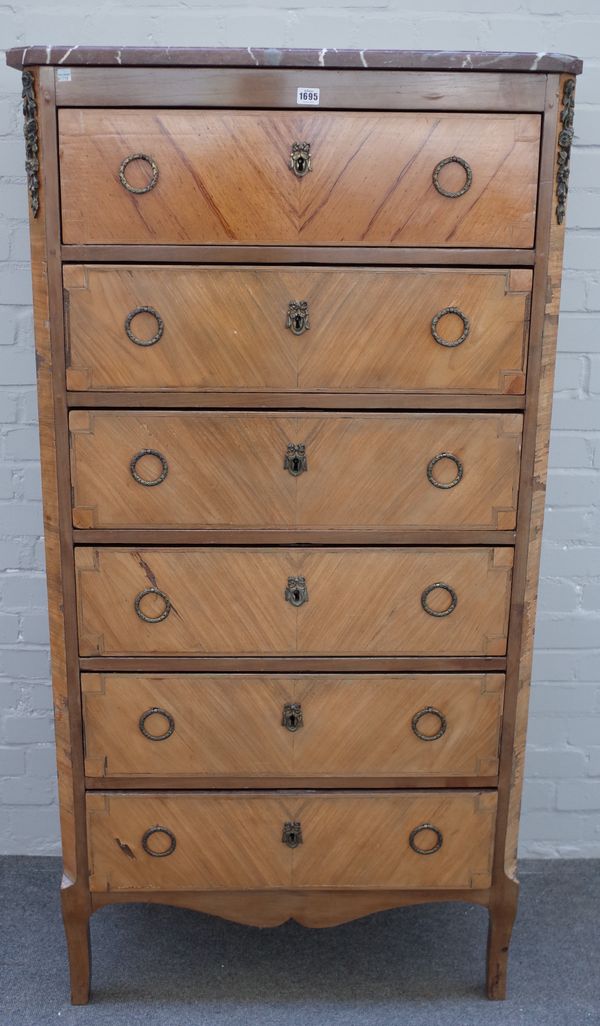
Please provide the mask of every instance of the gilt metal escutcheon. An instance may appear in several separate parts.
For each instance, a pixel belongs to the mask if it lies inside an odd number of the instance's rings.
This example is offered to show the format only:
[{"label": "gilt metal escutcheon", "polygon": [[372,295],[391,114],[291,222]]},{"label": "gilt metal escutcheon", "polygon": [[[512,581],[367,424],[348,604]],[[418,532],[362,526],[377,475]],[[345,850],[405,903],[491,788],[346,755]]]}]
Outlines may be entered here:
[{"label": "gilt metal escutcheon", "polygon": [[303,717],[301,703],[287,703],[283,705],[282,724],[288,731],[295,732],[303,726]]},{"label": "gilt metal escutcheon", "polygon": [[310,329],[308,300],[293,300],[289,302],[287,315],[286,326],[294,334],[298,336]]},{"label": "gilt metal escutcheon", "polygon": [[303,843],[302,830],[300,821],[288,821],[283,824],[282,838],[282,842],[291,848],[295,848],[299,845]]},{"label": "gilt metal escutcheon", "polygon": [[312,170],[310,150],[310,143],[304,142],[293,142],[289,160],[289,167],[297,177],[302,177]]},{"label": "gilt metal escutcheon", "polygon": [[308,601],[308,593],[305,576],[299,576],[297,577],[288,577],[288,583],[285,592],[285,600],[294,606],[299,607]]},{"label": "gilt metal escutcheon", "polygon": [[308,468],[305,443],[294,444],[289,442],[288,444],[283,466],[292,476],[298,476],[309,469]]}]

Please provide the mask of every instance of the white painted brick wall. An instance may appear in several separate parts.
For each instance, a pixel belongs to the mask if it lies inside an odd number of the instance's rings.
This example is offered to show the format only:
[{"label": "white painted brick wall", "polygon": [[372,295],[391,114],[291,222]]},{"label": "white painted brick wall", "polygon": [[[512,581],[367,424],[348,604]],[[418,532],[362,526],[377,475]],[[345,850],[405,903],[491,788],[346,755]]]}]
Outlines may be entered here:
[{"label": "white painted brick wall", "polygon": [[[578,84],[558,362],[548,498],[521,851],[524,856],[600,856],[600,6],[597,0],[383,0],[370,4],[356,0],[229,2],[197,3],[192,0],[79,0],[77,6],[69,0],[16,0],[0,7],[3,44],[68,43],[108,44],[463,49],[550,50],[577,54],[587,63]],[[59,851],[49,678],[31,311],[19,75],[0,66],[0,538],[0,806],[0,851],[38,853]]]}]

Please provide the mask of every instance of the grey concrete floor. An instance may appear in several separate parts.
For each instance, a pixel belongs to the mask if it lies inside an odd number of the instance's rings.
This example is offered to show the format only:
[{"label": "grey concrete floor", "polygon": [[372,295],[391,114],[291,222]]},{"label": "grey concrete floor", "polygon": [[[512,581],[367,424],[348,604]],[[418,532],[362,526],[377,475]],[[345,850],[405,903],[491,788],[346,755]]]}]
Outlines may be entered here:
[{"label": "grey concrete floor", "polygon": [[60,861],[52,858],[5,857],[0,859],[0,1026],[137,1026],[363,1026],[444,1026],[514,1026],[600,1026],[600,861],[524,862],[521,867],[521,903],[512,943],[508,1001],[489,1003],[483,993],[487,913],[480,908],[457,904],[417,906],[383,913],[327,930],[307,930],[291,922],[277,929],[257,930],[171,907],[135,905],[110,907],[92,917],[93,986],[91,1004],[76,1008],[69,1005],[65,947],[59,909]]}]

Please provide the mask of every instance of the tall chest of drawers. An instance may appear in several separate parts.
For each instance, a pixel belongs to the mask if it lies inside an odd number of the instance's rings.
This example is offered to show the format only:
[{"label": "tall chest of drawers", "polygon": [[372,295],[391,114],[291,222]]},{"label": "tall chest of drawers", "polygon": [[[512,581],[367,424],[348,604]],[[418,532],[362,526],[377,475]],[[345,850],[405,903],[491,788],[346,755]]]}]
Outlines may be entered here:
[{"label": "tall chest of drawers", "polygon": [[89,915],[112,902],[172,903],[254,925],[273,926],[292,918],[307,926],[328,926],[408,903],[466,900],[489,908],[487,994],[504,997],[509,940],[517,904],[516,847],[535,608],[577,59],[556,55],[325,51],[128,50],[34,46],[9,52],[8,63],[22,69],[33,272],[47,559],[64,872],[62,899],[74,1003],[89,999]]}]

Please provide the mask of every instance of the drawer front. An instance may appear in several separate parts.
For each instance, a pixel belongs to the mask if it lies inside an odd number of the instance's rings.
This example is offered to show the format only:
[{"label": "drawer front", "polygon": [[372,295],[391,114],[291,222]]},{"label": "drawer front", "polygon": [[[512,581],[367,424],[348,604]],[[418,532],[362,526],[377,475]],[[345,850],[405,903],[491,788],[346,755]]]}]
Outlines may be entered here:
[{"label": "drawer front", "polygon": [[458,675],[305,675],[287,676],[237,675],[177,675],[83,674],[81,679],[85,728],[86,776],[99,777],[274,777],[347,777],[349,782],[358,777],[496,777],[504,679],[500,674]]},{"label": "drawer front", "polygon": [[[148,267],[72,265],[64,268],[67,345],[67,385],[72,390],[207,389],[242,391],[263,390],[400,391],[524,393],[529,303],[532,278],[531,270],[395,269]],[[290,305],[306,303],[306,309]]]},{"label": "drawer front", "polygon": [[[492,792],[446,792],[326,794],[241,794],[236,792],[212,794],[87,794],[90,883],[91,891],[154,890],[240,890],[300,888],[405,889],[484,888],[490,885],[496,795]],[[427,829],[412,833],[425,823],[436,829]]]},{"label": "drawer front", "polygon": [[434,528],[511,529],[515,528],[522,418],[519,414],[320,414],[121,412],[74,411],[70,414],[74,526],[81,528],[157,527],[308,528]]},{"label": "drawer front", "polygon": [[[533,114],[483,114],[259,111],[64,109],[59,111],[60,161],[63,236],[65,243],[229,244],[234,243],[291,244],[529,247],[533,246],[541,118]],[[290,167],[293,143],[309,143],[311,171],[299,178]],[[129,156],[142,153],[150,159],[122,165]],[[442,163],[455,154],[463,163]]]},{"label": "drawer front", "polygon": [[508,548],[324,548],[320,549],[200,548],[75,548],[80,652],[84,655],[170,654],[211,655],[501,655],[505,653],[513,549]]}]

